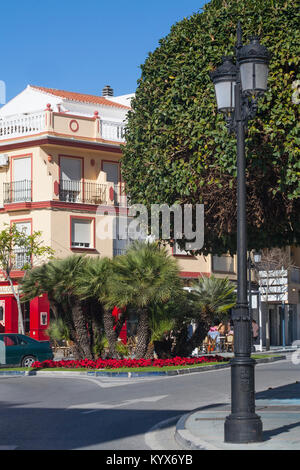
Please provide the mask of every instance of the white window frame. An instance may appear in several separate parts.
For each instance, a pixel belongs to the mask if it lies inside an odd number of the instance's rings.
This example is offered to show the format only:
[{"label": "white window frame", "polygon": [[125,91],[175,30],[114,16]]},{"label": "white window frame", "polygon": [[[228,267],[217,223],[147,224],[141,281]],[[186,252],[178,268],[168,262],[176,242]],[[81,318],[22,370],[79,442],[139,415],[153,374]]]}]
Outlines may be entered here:
[{"label": "white window frame", "polygon": [[[76,217],[72,217],[70,222],[71,224],[71,248],[86,249],[94,249],[94,235],[93,237],[94,229],[94,219],[90,218]],[[90,226],[90,232],[89,234],[90,238],[90,242],[84,241],[77,241],[73,238],[75,237],[74,230],[76,221]]]}]

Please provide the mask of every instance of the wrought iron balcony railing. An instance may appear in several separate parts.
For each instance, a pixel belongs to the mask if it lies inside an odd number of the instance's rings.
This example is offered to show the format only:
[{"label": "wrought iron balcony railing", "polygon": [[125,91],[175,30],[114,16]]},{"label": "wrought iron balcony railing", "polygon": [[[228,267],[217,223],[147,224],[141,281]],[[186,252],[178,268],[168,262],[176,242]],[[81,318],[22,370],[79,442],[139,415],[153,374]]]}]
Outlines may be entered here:
[{"label": "wrought iron balcony railing", "polygon": [[4,203],[25,202],[32,201],[32,180],[26,180],[4,183]]},{"label": "wrought iron balcony railing", "polygon": [[107,203],[107,186],[104,184],[99,184],[91,182],[85,182],[77,180],[61,180],[59,186],[59,199],[62,201],[74,203],[101,204]]}]

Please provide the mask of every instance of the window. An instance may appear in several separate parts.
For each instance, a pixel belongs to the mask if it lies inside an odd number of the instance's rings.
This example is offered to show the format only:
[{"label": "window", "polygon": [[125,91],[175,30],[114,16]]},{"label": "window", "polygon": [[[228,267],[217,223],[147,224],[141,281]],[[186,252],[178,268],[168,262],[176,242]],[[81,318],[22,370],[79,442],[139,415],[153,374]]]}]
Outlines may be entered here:
[{"label": "window", "polygon": [[[31,263],[31,256],[27,254],[24,248],[25,247],[21,247],[15,246],[14,251],[14,259],[13,263],[14,269],[21,270],[25,267],[24,266]],[[17,230],[27,236],[31,235],[31,221],[23,221],[17,222],[13,222]]]},{"label": "window", "polygon": [[60,159],[60,200],[68,202],[80,202],[81,185],[82,173],[82,158],[62,157]]},{"label": "window", "polygon": [[146,238],[143,234],[140,226],[138,224],[135,232],[135,227],[133,228],[130,227],[130,223],[134,220],[133,217],[124,217],[120,216],[114,218],[113,223],[113,232],[115,235],[113,239],[113,255],[116,256],[121,255],[126,253],[127,248],[131,245],[134,240],[138,239],[142,240]]},{"label": "window", "polygon": [[8,336],[4,336],[4,343],[6,347],[10,346],[14,346],[18,345],[18,341],[16,336],[10,335]]},{"label": "window", "polygon": [[106,179],[108,183],[113,183],[114,193],[114,203],[117,204],[120,198],[119,173],[119,164],[116,162],[103,162],[102,166],[102,170],[106,173]]},{"label": "window", "polygon": [[21,338],[19,338],[19,344],[22,345],[27,345],[28,343],[25,339]]},{"label": "window", "polygon": [[224,255],[220,256],[213,256],[212,263],[212,270],[215,272],[230,273],[234,273],[234,259],[232,256],[228,255]]},{"label": "window", "polygon": [[11,194],[12,202],[16,202],[31,201],[31,157],[18,157],[13,159],[13,178],[11,190]]},{"label": "window", "polygon": [[71,218],[71,246],[81,248],[93,248],[92,237],[93,223],[93,219],[89,219]]},{"label": "window", "polygon": [[106,174],[107,177],[106,178],[108,182],[111,182],[115,184],[113,185],[118,185],[119,183],[119,164],[116,162],[103,162],[103,170]]},{"label": "window", "polygon": [[24,302],[26,303],[22,303],[21,307],[22,311],[23,321],[25,331],[25,335],[26,334],[30,332],[30,303],[28,302]]}]

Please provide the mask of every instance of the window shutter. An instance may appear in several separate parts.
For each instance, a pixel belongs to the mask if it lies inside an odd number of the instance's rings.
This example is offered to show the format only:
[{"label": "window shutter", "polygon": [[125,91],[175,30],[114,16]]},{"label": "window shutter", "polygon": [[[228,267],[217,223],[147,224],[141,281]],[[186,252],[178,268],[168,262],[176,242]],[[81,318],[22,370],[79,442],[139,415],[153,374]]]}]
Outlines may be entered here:
[{"label": "window shutter", "polygon": [[61,157],[60,163],[61,169],[61,180],[80,181],[81,179],[81,163],[82,165],[81,159]]},{"label": "window shutter", "polygon": [[72,219],[72,246],[90,247],[91,245],[91,229],[92,225],[90,220],[78,219]]},{"label": "window shutter", "polygon": [[110,182],[114,183],[116,186],[119,182],[119,164],[117,163],[103,162],[103,171],[106,172],[107,177],[107,181]]},{"label": "window shutter", "polygon": [[233,273],[234,271],[234,258],[228,255],[223,255],[219,256],[215,255],[213,257],[213,270],[219,272]]},{"label": "window shutter", "polygon": [[31,159],[30,157],[26,157],[24,158],[15,158],[13,162],[13,177],[14,181],[18,181],[31,180]]}]

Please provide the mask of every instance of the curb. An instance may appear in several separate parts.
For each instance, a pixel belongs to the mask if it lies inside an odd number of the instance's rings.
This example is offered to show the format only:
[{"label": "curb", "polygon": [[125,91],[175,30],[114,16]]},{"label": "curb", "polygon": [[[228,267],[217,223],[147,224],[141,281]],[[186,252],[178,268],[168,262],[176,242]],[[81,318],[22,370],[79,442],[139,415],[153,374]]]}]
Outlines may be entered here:
[{"label": "curb", "polygon": [[[0,376],[35,376],[39,375],[48,376],[68,376],[107,377],[123,377],[130,378],[158,376],[174,376],[206,371],[230,368],[230,363],[223,364],[222,364],[204,366],[186,369],[180,369],[165,371],[137,372],[117,372],[95,371],[78,372],[74,371],[51,371],[51,369],[23,371],[3,371],[3,373],[0,368]],[[287,356],[279,356],[260,359],[256,359],[257,364],[273,362],[280,360],[285,360]]]},{"label": "curb", "polygon": [[[197,412],[197,409],[191,412],[183,415],[177,422],[174,437],[176,442],[181,446],[186,449],[191,450],[222,450],[218,447],[216,447],[195,436],[187,429],[186,430],[185,424],[189,417]],[[286,359],[286,356],[278,356],[278,357],[258,359],[257,358],[256,363],[259,364],[273,362]]]},{"label": "curb", "polygon": [[175,441],[181,446],[185,449],[192,450],[220,450],[220,449],[209,444],[201,440],[195,436],[188,430],[184,427],[187,420],[190,416],[196,412],[195,409],[193,412],[183,415],[179,420],[176,425],[176,430],[174,436]]}]

